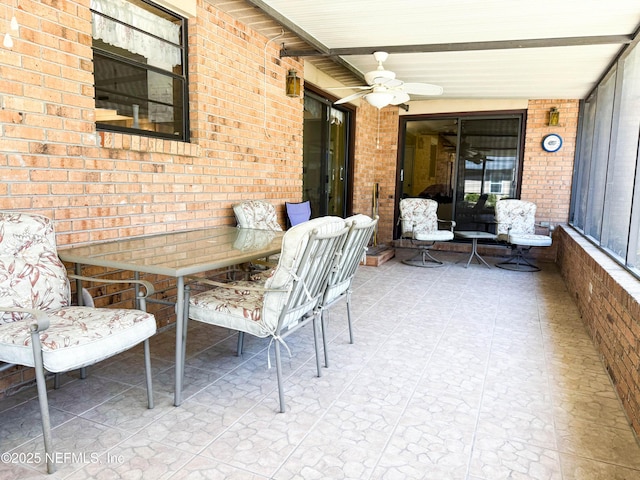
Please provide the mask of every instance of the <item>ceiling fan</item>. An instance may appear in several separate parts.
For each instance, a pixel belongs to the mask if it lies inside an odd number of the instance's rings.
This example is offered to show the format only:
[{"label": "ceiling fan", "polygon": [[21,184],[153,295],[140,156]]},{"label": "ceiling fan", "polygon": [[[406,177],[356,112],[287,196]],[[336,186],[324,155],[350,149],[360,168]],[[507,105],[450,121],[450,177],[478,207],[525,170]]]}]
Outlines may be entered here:
[{"label": "ceiling fan", "polygon": [[361,90],[361,91],[338,100],[334,104],[342,104],[363,97],[370,104],[379,109],[391,104],[394,105],[399,105],[411,100],[410,94],[430,96],[441,95],[443,92],[443,88],[439,86],[425,83],[407,83],[395,78],[397,74],[384,68],[383,63],[388,57],[388,53],[379,51],[373,54],[378,66],[376,69],[365,74],[365,80],[368,86],[357,86],[348,88]]}]

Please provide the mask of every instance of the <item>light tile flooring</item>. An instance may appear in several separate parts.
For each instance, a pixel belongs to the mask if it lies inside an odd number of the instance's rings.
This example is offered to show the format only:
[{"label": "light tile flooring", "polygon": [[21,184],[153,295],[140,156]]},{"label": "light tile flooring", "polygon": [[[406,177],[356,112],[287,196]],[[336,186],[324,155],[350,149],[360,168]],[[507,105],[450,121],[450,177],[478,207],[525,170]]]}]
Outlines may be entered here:
[{"label": "light tile flooring", "polygon": [[428,269],[406,266],[395,259],[378,267],[360,267],[354,291],[355,345],[348,344],[344,303],[335,305],[330,314],[331,363],[320,378],[315,377],[311,326],[288,339],[293,358],[285,361],[287,413],[278,413],[275,369],[267,370],[267,340],[248,339],[244,357],[235,357],[236,337],[225,330],[191,322],[184,403],[179,407],[172,406],[174,330],[163,332],[152,340],[156,408],[146,410],[140,348],[92,368],[84,381],[67,375],[62,388],[50,392],[55,450],[61,462],[55,475],[46,477],[43,464],[18,463],[43,453],[37,402],[33,388],[0,401],[0,478],[138,479],[381,479],[494,480],[504,479],[595,480],[640,480],[640,449],[605,371],[555,267],[547,264],[540,273],[516,273],[472,264],[467,270],[465,254],[438,254],[453,262],[442,268]]}]

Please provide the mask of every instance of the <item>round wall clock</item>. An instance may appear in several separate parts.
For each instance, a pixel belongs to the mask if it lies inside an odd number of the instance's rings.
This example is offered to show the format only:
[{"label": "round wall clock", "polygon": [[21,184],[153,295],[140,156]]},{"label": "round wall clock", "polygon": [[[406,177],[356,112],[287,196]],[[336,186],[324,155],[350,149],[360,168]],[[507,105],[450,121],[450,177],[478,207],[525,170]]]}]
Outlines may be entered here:
[{"label": "round wall clock", "polygon": [[559,135],[555,134],[549,134],[544,137],[542,141],[542,146],[545,151],[550,152],[555,152],[559,150],[562,146],[562,139]]}]

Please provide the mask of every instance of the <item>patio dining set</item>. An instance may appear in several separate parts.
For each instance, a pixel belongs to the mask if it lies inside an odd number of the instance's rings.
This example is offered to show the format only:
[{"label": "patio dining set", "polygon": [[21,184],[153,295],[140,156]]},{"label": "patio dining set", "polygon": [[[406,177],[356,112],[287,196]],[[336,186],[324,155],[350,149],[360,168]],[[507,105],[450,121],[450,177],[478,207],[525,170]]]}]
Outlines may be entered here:
[{"label": "patio dining set", "polygon": [[[244,334],[270,338],[274,348],[280,412],[286,411],[281,362],[281,348],[288,349],[286,338],[309,323],[313,325],[317,372],[320,377],[322,356],[326,368],[329,364],[326,336],[326,313],[329,307],[340,299],[346,298],[350,338],[353,343],[350,307],[351,284],[379,220],[361,214],[344,219],[332,215],[307,220],[292,216],[291,227],[284,232],[273,220],[272,206],[266,202],[238,204],[235,209],[238,226],[174,232],[57,250],[53,220],[43,216],[22,212],[0,212],[0,361],[6,364],[34,367],[39,400],[47,471],[53,473],[56,467],[47,395],[46,371],[52,375],[89,366],[143,343],[148,407],[153,408],[149,339],[158,331],[155,316],[146,310],[147,303],[173,303],[176,312],[175,387],[174,406],[181,405],[188,321],[197,321],[238,331],[238,356],[242,351]],[[83,285],[91,283],[126,283],[135,291],[134,308],[95,308]],[[155,298],[154,284],[140,278],[140,274],[153,274],[174,278],[176,283],[176,301]],[[134,278],[121,281],[82,276],[82,267],[88,265],[134,272]],[[249,265],[241,271],[245,277],[237,279],[237,265]],[[75,273],[68,273],[64,261],[75,265]],[[75,281],[76,301],[74,306],[70,279]]]}]

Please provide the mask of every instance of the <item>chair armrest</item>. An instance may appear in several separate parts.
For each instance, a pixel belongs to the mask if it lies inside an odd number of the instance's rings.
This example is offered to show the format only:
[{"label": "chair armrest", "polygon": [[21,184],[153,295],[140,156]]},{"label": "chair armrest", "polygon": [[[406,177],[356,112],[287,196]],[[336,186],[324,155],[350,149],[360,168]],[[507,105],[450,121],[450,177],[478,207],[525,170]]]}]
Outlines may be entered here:
[{"label": "chair armrest", "polygon": [[549,223],[547,221],[546,224],[540,223],[534,223],[534,227],[539,228],[546,229],[548,233],[549,236],[551,236],[553,229]]},{"label": "chair armrest", "polygon": [[450,224],[450,230],[453,231],[456,225],[456,222],[452,220],[445,220],[437,219],[438,224],[443,223]]},{"label": "chair armrest", "polygon": [[115,280],[106,279],[91,277],[87,277],[74,274],[68,274],[68,278],[78,280],[86,281],[95,283],[116,284],[136,284],[141,285],[145,287],[145,293],[138,296],[141,298],[146,298],[151,295],[155,294],[155,290],[153,286],[150,282],[143,280],[135,280],[131,279]]},{"label": "chair armrest", "polygon": [[9,312],[14,312],[25,313],[29,314],[35,318],[35,322],[30,324],[30,330],[33,332],[40,332],[45,330],[49,327],[50,323],[48,314],[45,312],[40,310],[10,307],[1,307],[0,311]]}]

